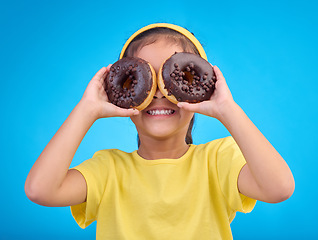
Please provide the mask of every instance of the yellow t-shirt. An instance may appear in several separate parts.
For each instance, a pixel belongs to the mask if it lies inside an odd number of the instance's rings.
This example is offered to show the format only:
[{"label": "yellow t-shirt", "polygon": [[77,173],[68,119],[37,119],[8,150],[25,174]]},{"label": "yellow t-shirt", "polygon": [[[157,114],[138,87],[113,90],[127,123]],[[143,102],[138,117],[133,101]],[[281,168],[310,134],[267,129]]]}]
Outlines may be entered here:
[{"label": "yellow t-shirt", "polygon": [[167,240],[222,239],[232,239],[230,223],[235,216],[236,211],[249,212],[253,209],[256,201],[240,194],[237,187],[237,179],[240,171],[246,162],[241,152],[232,137],[228,137],[200,145],[191,145],[187,152],[179,159],[146,160],[139,156],[137,152],[127,153],[116,149],[99,151],[94,154],[93,158],[86,161],[75,168],[82,173],[87,181],[87,202],[71,207],[72,214],[80,227],[84,228],[97,219],[96,240],[112,239],[147,240],[163,239]]}]

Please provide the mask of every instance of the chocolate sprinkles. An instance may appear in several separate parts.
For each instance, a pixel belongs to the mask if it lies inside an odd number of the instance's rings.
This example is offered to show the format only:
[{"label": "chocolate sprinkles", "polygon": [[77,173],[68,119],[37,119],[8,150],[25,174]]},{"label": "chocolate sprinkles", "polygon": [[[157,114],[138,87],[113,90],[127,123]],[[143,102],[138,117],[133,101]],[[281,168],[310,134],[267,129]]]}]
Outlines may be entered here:
[{"label": "chocolate sprinkles", "polygon": [[146,61],[142,59],[133,57],[127,57],[120,60],[116,62],[111,66],[110,71],[105,80],[106,91],[109,101],[114,104],[120,107],[125,108],[133,108],[139,106],[147,98],[148,94],[152,87],[153,82],[151,69]]},{"label": "chocolate sprinkles", "polygon": [[211,65],[205,60],[198,55],[190,53],[174,53],[164,64],[162,70],[162,74],[164,82],[165,88],[169,89],[168,94],[173,95],[179,101],[183,101],[193,103],[199,102],[210,99],[215,89],[216,76]]}]

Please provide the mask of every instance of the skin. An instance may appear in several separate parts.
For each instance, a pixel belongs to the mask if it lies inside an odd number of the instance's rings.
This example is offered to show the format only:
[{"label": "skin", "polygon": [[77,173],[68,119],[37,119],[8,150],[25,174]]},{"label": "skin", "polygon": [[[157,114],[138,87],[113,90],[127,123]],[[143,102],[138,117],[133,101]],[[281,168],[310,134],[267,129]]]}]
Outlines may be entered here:
[{"label": "skin", "polygon": [[194,112],[200,113],[212,117],[217,118],[228,130],[238,145],[245,158],[247,163],[242,169],[238,178],[238,189],[242,194],[251,198],[270,203],[277,203],[288,199],[294,192],[295,185],[293,176],[287,164],[277,151],[257,128],[233,99],[230,91],[223,75],[217,66],[212,66],[217,76],[216,90],[209,101],[202,102],[197,104],[178,103],[178,107]]},{"label": "skin", "polygon": [[[193,113],[177,107],[177,106],[165,98],[158,88],[151,104],[138,115],[131,117],[137,129],[141,143],[138,152],[139,155],[146,159],[172,158],[173,159],[181,157],[189,148],[184,139],[188,129],[190,121],[193,116]],[[176,52],[183,52],[182,48],[176,45],[170,45],[163,41],[158,41],[153,44],[147,45],[137,52],[136,56],[146,60],[152,65],[157,75],[160,67],[164,61]],[[162,109],[169,109],[174,111],[174,113],[170,115],[161,115],[151,116],[149,113],[150,110],[160,110]]]},{"label": "skin", "polygon": [[[164,158],[178,159],[187,151],[188,146],[184,141],[189,124],[194,112],[200,113],[218,119],[228,129],[242,151],[247,163],[242,169],[239,175],[238,182],[239,191],[246,196],[259,200],[272,203],[284,201],[290,197],[294,190],[294,180],[288,165],[275,149],[255,126],[233,99],[231,93],[221,72],[218,67],[213,66],[217,78],[216,89],[210,100],[195,104],[182,103],[174,104],[169,102],[158,89],[154,98],[149,106],[141,112],[131,109],[122,109],[108,102],[107,96],[104,89],[104,80],[111,67],[107,66],[99,70],[89,83],[82,98],[66,120],[45,148],[30,171],[25,184],[25,192],[32,201],[45,206],[68,206],[83,203],[86,199],[87,189],[85,180],[81,173],[75,170],[69,170],[71,162],[80,143],[88,130],[97,119],[111,117],[130,117],[136,126],[141,142],[138,152],[140,156],[148,160]],[[179,46],[167,43],[163,39],[142,48],[136,55],[148,61],[157,73],[161,64],[176,51],[182,51]],[[173,114],[152,116],[148,113],[155,109],[159,110],[166,109],[173,110]]]}]

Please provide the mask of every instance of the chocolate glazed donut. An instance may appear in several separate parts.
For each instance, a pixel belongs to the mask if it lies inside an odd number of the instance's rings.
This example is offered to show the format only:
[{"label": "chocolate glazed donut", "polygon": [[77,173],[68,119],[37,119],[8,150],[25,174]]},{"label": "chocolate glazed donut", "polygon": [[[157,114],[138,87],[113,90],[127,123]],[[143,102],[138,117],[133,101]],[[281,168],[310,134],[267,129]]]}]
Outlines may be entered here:
[{"label": "chocolate glazed donut", "polygon": [[210,99],[215,89],[216,77],[210,63],[198,55],[190,53],[181,52],[174,54],[164,62],[159,71],[158,87],[167,99],[176,104],[179,102],[184,102],[195,103]]},{"label": "chocolate glazed donut", "polygon": [[157,85],[155,71],[149,63],[142,59],[134,57],[127,57],[121,59],[113,64],[110,69],[110,71],[105,80],[105,88],[109,101],[114,104],[120,107],[128,109],[129,108],[135,108],[141,111],[150,103],[155,93]]}]

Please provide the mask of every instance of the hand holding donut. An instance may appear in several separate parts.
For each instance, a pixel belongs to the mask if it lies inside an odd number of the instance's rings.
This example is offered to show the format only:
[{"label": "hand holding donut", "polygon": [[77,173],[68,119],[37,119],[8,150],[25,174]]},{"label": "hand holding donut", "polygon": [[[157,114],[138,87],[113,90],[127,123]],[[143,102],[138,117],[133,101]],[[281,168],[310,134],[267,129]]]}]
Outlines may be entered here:
[{"label": "hand holding donut", "polygon": [[185,110],[194,112],[202,114],[216,118],[220,120],[222,113],[223,106],[226,104],[234,102],[232,95],[227,85],[224,77],[222,73],[218,67],[213,65],[213,69],[216,75],[216,79],[217,79],[214,93],[213,94],[209,100],[198,103],[191,104],[191,103],[184,102],[180,102],[176,105],[181,108],[185,109]]},{"label": "hand holding donut", "polygon": [[151,65],[142,59],[138,58],[123,58],[113,64],[108,75],[105,79],[105,87],[108,98],[110,102],[122,108],[135,108],[141,111],[150,104],[156,91],[157,85],[164,96],[170,101],[178,105],[179,107],[189,111],[195,112],[217,118],[221,117],[222,104],[233,100],[224,78],[221,72],[216,66],[214,67],[208,62],[198,55],[184,52],[174,54],[164,62],[160,68],[157,76]]},{"label": "hand holding donut", "polygon": [[116,106],[110,103],[108,99],[107,95],[105,91],[105,85],[104,81],[106,77],[110,70],[111,64],[107,68],[105,67],[101,68],[90,81],[85,91],[81,100],[82,103],[87,103],[90,108],[96,119],[110,117],[127,117],[135,115],[139,113],[139,111],[134,109],[124,109]]},{"label": "hand holding donut", "polygon": [[105,80],[105,87],[107,95],[111,103],[123,108],[135,108],[141,111],[150,104],[156,91],[157,85],[164,96],[170,101],[174,103],[183,102],[196,103],[209,100],[215,89],[216,77],[211,65],[203,58],[196,54],[184,52],[175,53],[164,62],[163,62],[158,72],[158,76],[151,65],[143,59],[132,57],[123,58],[113,64]]}]

